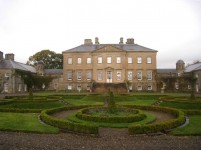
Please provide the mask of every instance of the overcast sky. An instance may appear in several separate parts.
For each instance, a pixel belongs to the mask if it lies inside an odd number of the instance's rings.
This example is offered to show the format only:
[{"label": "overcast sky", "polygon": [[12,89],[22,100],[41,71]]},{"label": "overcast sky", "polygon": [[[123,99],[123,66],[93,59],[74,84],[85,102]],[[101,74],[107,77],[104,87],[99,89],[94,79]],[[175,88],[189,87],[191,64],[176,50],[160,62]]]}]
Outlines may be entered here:
[{"label": "overcast sky", "polygon": [[201,60],[201,0],[0,0],[0,51],[7,53],[14,53],[16,61],[26,63],[29,57],[39,51],[45,49],[49,49],[58,53],[77,46],[83,44],[85,39],[90,38],[94,41],[95,37],[99,37],[99,42],[103,44],[108,43],[119,43],[120,37],[123,37],[125,43],[127,38],[134,38],[136,43],[143,46],[158,50],[157,59],[157,68],[174,68],[177,60],[182,59],[187,63],[191,63],[195,60]]}]

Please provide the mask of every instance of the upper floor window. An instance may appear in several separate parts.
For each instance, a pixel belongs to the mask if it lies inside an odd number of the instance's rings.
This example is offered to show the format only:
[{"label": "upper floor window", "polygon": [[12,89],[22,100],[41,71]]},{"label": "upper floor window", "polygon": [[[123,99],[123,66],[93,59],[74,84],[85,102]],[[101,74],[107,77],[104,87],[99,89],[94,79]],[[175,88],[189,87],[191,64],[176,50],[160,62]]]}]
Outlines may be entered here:
[{"label": "upper floor window", "polygon": [[82,62],[82,58],[77,58],[77,64],[81,64]]},{"label": "upper floor window", "polygon": [[107,57],[107,63],[110,63],[108,64],[112,63],[112,58],[111,57]]},{"label": "upper floor window", "polygon": [[128,57],[128,63],[131,64],[132,62],[132,57]]},{"label": "upper floor window", "polygon": [[77,73],[77,80],[82,80],[82,73],[83,72],[79,71]]},{"label": "upper floor window", "polygon": [[138,71],[137,74],[137,78],[138,80],[142,80],[142,71]]},{"label": "upper floor window", "polygon": [[67,74],[67,78],[68,80],[72,80],[72,71],[68,71]]},{"label": "upper floor window", "polygon": [[9,77],[9,73],[5,73],[5,77]]},{"label": "upper floor window", "polygon": [[121,63],[121,57],[116,57],[116,63],[119,64]]},{"label": "upper floor window", "polygon": [[150,70],[148,71],[147,72],[147,80],[152,80],[152,71]]},{"label": "upper floor window", "polygon": [[137,57],[137,63],[142,63],[142,57]]},{"label": "upper floor window", "polygon": [[68,59],[68,64],[72,64],[72,58],[70,56]]},{"label": "upper floor window", "polygon": [[98,64],[101,64],[102,62],[102,57],[98,57]]},{"label": "upper floor window", "polygon": [[133,76],[133,75],[132,71],[128,71],[128,80],[132,80]]},{"label": "upper floor window", "polygon": [[152,62],[152,61],[151,57],[147,57],[147,64],[151,64]]},{"label": "upper floor window", "polygon": [[87,64],[91,64],[91,58],[89,56],[87,59]]}]

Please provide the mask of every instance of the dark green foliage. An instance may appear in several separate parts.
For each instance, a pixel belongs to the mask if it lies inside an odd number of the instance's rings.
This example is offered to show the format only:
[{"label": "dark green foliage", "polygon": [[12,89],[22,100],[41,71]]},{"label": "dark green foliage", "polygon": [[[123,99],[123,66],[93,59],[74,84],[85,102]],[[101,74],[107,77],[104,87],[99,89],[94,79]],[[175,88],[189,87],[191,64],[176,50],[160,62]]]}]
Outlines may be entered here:
[{"label": "dark green foliage", "polygon": [[87,106],[72,106],[70,107],[62,107],[54,109],[50,109],[42,111],[40,118],[46,123],[64,130],[76,132],[90,134],[98,134],[98,126],[96,126],[88,124],[84,124],[76,123],[65,120],[60,119],[50,116],[50,115],[55,113],[58,112],[68,110],[72,110],[82,108]]},{"label": "dark green foliage", "polygon": [[39,52],[38,52],[32,56],[30,56],[28,61],[27,64],[32,65],[42,60],[44,63],[44,68],[47,69],[62,69],[63,67],[63,56],[62,54],[58,54],[53,51],[47,50],[43,50]]},{"label": "dark green foliage", "polygon": [[179,110],[170,108],[164,108],[153,106],[129,106],[135,108],[140,108],[146,110],[162,111],[163,112],[169,113],[175,116],[177,118],[169,120],[164,122],[158,123],[149,124],[143,125],[133,125],[129,127],[129,133],[132,134],[146,134],[150,133],[163,132],[163,131],[178,127],[178,126],[182,125],[185,121],[185,117],[183,112]]},{"label": "dark green foliage", "polygon": [[[146,116],[142,111],[133,109],[120,107],[116,107],[114,111],[122,111],[127,112],[127,115],[121,115],[123,116],[111,114],[110,110],[107,109],[109,108],[99,107],[89,107],[91,108],[86,108],[79,110],[76,116],[80,119],[88,121],[102,122],[115,123],[129,123],[138,121],[143,120]],[[110,111],[106,114],[102,115],[93,115],[93,112],[91,113],[88,111]],[[129,116],[128,114],[129,112]]]}]

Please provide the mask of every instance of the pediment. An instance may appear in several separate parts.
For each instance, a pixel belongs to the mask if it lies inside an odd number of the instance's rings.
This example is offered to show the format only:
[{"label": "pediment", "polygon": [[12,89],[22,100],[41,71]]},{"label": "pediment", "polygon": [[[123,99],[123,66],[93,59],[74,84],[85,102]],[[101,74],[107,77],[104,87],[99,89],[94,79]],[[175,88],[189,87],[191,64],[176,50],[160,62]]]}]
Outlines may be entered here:
[{"label": "pediment", "polygon": [[115,46],[110,45],[106,45],[106,46],[100,48],[94,51],[95,52],[124,52],[122,49],[114,47]]}]

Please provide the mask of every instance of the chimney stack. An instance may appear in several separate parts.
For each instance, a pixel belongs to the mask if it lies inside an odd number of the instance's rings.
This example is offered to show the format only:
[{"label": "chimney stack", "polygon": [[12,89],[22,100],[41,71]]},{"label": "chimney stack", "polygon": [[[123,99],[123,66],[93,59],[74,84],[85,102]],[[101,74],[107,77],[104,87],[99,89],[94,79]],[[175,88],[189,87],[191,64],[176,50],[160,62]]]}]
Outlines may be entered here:
[{"label": "chimney stack", "polygon": [[84,42],[85,45],[92,45],[93,44],[91,39],[85,39]]},{"label": "chimney stack", "polygon": [[128,38],[126,44],[134,44],[134,39],[132,38]]},{"label": "chimney stack", "polygon": [[120,40],[119,44],[123,44],[123,37],[121,37]]},{"label": "chimney stack", "polygon": [[5,58],[6,60],[10,60],[14,61],[14,54],[12,53],[7,53],[9,54],[5,54]]},{"label": "chimney stack", "polygon": [[99,44],[99,40],[97,36],[95,39],[95,44]]}]

